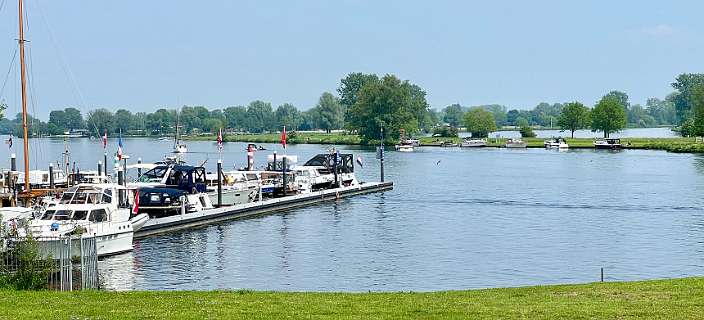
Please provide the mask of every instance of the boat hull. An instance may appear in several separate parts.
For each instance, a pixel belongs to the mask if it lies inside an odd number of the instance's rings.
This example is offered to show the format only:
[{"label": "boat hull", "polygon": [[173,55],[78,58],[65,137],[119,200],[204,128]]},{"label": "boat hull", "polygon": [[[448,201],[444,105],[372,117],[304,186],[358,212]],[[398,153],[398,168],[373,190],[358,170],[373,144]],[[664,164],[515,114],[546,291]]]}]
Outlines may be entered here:
[{"label": "boat hull", "polygon": [[[125,232],[106,235],[95,235],[97,253],[99,257],[108,256],[131,251],[133,250],[133,233],[131,229],[129,232]],[[42,257],[55,259],[64,258],[67,252],[60,250],[63,246],[61,242],[69,240],[54,238],[38,238],[37,243],[38,250]],[[80,238],[72,238],[71,243],[70,256],[72,257],[81,255],[80,247],[81,243]]]},{"label": "boat hull", "polygon": [[[222,190],[222,205],[234,205],[247,203],[253,201],[255,197],[256,190]],[[218,204],[218,196],[217,191],[213,192],[209,192],[208,195],[212,204]]]}]

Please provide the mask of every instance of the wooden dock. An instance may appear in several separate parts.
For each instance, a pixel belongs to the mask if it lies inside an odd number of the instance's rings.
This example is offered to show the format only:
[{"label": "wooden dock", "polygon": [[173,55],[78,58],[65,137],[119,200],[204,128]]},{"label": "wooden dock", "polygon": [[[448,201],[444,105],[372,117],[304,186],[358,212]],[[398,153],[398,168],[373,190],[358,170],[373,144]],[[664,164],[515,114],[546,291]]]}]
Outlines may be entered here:
[{"label": "wooden dock", "polygon": [[372,182],[357,185],[301,194],[238,205],[217,208],[196,212],[154,219],[150,219],[133,237],[141,238],[157,234],[192,228],[223,221],[237,219],[259,215],[264,215],[319,203],[356,195],[393,190],[393,182]]}]

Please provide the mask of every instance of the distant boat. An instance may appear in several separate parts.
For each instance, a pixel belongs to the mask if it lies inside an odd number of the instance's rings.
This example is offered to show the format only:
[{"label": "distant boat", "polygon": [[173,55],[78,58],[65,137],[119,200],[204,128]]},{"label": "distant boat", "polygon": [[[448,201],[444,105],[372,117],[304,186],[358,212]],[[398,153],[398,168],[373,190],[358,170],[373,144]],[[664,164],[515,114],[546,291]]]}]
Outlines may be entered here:
[{"label": "distant boat", "polygon": [[397,144],[396,146],[395,144],[395,149],[400,152],[413,152],[414,150],[414,146],[411,144]]},{"label": "distant boat", "polygon": [[557,137],[559,138],[554,138],[547,140],[544,141],[544,144],[545,148],[550,149],[568,149],[569,147],[564,138],[561,138]]},{"label": "distant boat", "polygon": [[505,146],[507,148],[527,148],[527,143],[520,139],[516,139],[510,138],[506,141]]},{"label": "distant boat", "polygon": [[612,150],[621,149],[622,146],[619,138],[604,138],[606,139],[601,139],[594,142],[593,144],[596,149],[610,149]]},{"label": "distant boat", "polygon": [[487,143],[485,139],[465,139],[461,142],[460,146],[463,147],[486,147]]}]

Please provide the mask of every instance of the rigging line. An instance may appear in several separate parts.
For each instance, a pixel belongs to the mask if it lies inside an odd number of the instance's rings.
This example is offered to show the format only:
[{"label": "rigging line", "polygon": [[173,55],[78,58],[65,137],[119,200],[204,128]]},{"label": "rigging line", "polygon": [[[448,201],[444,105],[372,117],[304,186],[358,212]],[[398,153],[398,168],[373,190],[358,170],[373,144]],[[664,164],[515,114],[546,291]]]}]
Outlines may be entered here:
[{"label": "rigging line", "polygon": [[39,11],[41,19],[45,26],[48,32],[49,37],[60,61],[61,62],[61,66],[65,74],[67,74],[75,92],[73,93],[78,95],[78,101],[80,109],[85,110],[86,105],[85,103],[85,99],[77,84],[77,82],[73,73],[69,67],[60,50],[58,44],[46,17],[42,8],[39,0],[34,2],[36,3],[36,7]]},{"label": "rigging line", "polygon": [[6,1],[4,0],[1,1],[3,2],[0,2],[0,12],[2,12],[2,10],[4,7]]},{"label": "rigging line", "polygon": [[2,98],[3,97],[6,86],[9,79],[9,76],[12,70],[15,63],[18,50],[16,46],[12,57],[11,62],[3,82],[2,88],[0,88],[0,98]]}]

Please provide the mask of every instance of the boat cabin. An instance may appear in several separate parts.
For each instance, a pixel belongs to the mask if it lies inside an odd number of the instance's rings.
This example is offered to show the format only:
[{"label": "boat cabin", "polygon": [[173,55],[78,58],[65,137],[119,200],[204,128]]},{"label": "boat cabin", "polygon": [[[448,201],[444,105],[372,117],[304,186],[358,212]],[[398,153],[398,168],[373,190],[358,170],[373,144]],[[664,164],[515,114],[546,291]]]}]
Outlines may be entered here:
[{"label": "boat cabin", "polygon": [[206,192],[207,186],[206,172],[203,167],[199,167],[184,165],[160,165],[142,174],[138,179],[137,184],[147,184],[154,187],[161,187],[172,188],[189,192],[192,194]]}]

